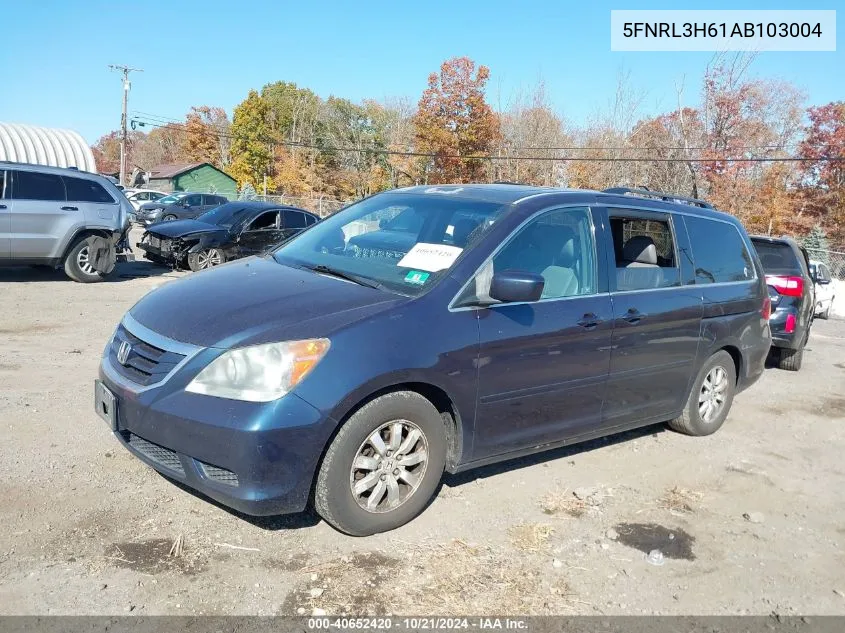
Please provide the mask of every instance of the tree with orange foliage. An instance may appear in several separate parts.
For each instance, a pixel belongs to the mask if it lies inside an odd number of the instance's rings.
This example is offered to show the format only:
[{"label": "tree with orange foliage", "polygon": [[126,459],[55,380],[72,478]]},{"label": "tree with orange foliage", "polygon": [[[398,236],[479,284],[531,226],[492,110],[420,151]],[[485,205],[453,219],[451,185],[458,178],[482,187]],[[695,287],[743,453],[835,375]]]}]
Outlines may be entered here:
[{"label": "tree with orange foliage", "polygon": [[220,168],[225,167],[229,161],[229,123],[227,115],[222,108],[205,106],[194,106],[186,116],[183,139],[183,151],[187,160],[198,162],[208,162]]},{"label": "tree with orange foliage", "polygon": [[427,181],[435,183],[479,181],[485,179],[487,163],[481,159],[467,159],[458,157],[488,154],[492,150],[500,135],[498,118],[485,99],[485,87],[490,75],[487,66],[476,67],[475,62],[465,56],[444,61],[439,74],[433,73],[429,76],[428,87],[422,94],[414,121],[417,151],[436,154],[428,165]]}]

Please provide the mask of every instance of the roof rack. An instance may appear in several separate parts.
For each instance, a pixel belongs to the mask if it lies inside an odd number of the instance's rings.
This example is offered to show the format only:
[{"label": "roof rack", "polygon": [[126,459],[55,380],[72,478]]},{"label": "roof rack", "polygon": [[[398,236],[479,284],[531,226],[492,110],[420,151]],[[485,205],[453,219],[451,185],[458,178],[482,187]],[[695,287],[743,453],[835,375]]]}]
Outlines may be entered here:
[{"label": "roof rack", "polygon": [[645,189],[641,189],[625,187],[606,188],[603,192],[608,194],[631,195],[660,200],[668,202],[677,202],[707,209],[715,209],[711,204],[703,200],[681,196],[674,194],[652,191]]}]

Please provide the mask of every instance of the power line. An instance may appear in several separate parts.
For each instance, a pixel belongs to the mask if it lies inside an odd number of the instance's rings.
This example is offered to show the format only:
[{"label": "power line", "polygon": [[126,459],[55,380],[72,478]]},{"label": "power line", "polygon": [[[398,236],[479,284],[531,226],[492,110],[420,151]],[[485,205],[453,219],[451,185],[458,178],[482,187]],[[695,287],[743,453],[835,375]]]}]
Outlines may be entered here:
[{"label": "power line", "polygon": [[[552,162],[603,162],[716,163],[815,162],[836,162],[845,161],[845,157],[774,157],[726,158],[722,157],[670,158],[565,156],[561,157],[492,155],[486,154],[476,155],[442,154],[427,152],[391,150],[380,148],[341,147],[271,139],[257,139],[269,145],[313,149],[324,152],[348,152],[409,157],[449,159],[466,161],[475,160],[486,160],[493,161],[500,160]],[[158,123],[148,120],[141,123],[161,128],[166,128],[183,133],[188,132],[184,124],[174,123]],[[211,131],[210,135],[237,140],[238,136],[221,132]],[[595,148],[578,148],[584,150],[595,150]]]},{"label": "power line", "polygon": [[[559,151],[662,151],[677,150],[700,151],[712,151],[712,147],[704,146],[662,146],[658,147],[650,146],[513,146],[509,149],[520,150]],[[735,146],[730,149],[734,150],[782,150],[786,148],[796,148],[806,143],[785,143],[783,144],[749,145]],[[139,111],[134,111],[134,115],[139,115],[143,118],[149,119],[167,124],[185,125],[185,119],[180,119]],[[815,146],[824,145],[820,142],[806,145]]]}]

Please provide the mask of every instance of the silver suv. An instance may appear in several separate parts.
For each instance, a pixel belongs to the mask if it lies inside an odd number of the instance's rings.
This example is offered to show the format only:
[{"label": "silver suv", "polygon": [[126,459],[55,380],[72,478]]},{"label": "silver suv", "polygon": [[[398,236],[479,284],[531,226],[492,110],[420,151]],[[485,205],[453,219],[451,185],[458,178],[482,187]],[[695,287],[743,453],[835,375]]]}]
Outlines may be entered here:
[{"label": "silver suv", "polygon": [[112,271],[118,259],[131,259],[127,236],[130,225],[129,215],[133,210],[130,203],[119,189],[105,177],[69,168],[60,168],[18,163],[0,162],[0,265],[46,265],[56,268],[63,266],[66,273],[73,280],[86,283],[101,281]]}]

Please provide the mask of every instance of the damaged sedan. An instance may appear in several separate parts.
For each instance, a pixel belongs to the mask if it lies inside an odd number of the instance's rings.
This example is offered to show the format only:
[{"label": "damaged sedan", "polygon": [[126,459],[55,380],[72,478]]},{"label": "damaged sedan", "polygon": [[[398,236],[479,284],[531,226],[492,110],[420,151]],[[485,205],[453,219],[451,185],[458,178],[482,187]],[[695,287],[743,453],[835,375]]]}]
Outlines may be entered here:
[{"label": "damaged sedan", "polygon": [[150,226],[137,245],[144,252],[144,256],[152,262],[197,271],[217,266],[231,260],[263,253],[319,221],[319,217],[302,209],[265,202],[237,201],[224,204],[194,219],[162,222]]}]

